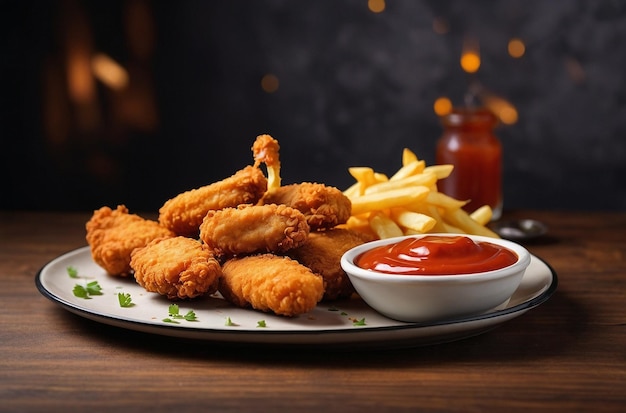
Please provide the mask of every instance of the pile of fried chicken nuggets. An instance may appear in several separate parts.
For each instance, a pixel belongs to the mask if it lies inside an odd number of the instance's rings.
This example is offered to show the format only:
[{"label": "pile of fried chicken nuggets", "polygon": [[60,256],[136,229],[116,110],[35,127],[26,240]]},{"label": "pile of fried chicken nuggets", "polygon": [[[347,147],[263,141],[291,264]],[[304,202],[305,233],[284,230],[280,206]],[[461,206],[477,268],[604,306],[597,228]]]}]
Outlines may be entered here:
[{"label": "pile of fried chicken nuggets", "polygon": [[[351,215],[351,202],[339,189],[322,184],[309,182],[280,186],[279,143],[269,135],[259,135],[252,146],[254,162],[224,180],[182,193],[166,201],[159,211],[158,222],[132,214],[122,204],[114,210],[106,206],[96,210],[86,225],[86,238],[95,262],[113,276],[134,276],[136,282],[150,292],[155,292],[172,299],[190,299],[219,292],[225,300],[236,306],[287,316],[296,316],[314,309],[318,302],[349,297],[355,291],[340,265],[340,257],[347,250],[372,239],[365,234],[337,226],[345,223]],[[263,162],[267,168],[267,178],[260,167]]]}]

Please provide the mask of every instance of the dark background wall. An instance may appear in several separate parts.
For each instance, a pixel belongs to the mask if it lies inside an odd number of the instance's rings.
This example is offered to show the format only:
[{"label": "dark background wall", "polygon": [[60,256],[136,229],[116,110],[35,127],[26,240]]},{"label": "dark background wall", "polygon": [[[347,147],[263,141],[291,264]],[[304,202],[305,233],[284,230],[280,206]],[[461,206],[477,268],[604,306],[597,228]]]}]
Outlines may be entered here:
[{"label": "dark background wall", "polygon": [[[471,84],[477,84],[514,104],[519,116],[517,123],[496,129],[505,150],[505,208],[626,210],[626,2],[603,0],[526,1],[387,0],[381,13],[370,12],[367,0],[323,1],[258,0],[254,1],[90,1],[68,0],[56,2],[2,1],[0,76],[0,209],[59,209],[92,210],[103,205],[126,204],[132,211],[155,210],[174,194],[224,178],[251,162],[250,146],[258,134],[270,133],[280,141],[283,182],[318,181],[344,188],[352,183],[347,167],[367,165],[391,174],[400,164],[402,148],[407,147],[431,164],[441,128],[432,107],[435,100],[444,95],[460,106]],[[125,68],[130,80],[127,87],[116,91],[92,73],[88,59],[101,52]],[[458,64],[465,39],[478,39],[482,63],[478,73],[470,77]],[[507,43],[513,36],[524,40],[527,52],[518,60],[507,54]],[[269,73],[280,81],[274,92],[263,91],[261,79]]]}]

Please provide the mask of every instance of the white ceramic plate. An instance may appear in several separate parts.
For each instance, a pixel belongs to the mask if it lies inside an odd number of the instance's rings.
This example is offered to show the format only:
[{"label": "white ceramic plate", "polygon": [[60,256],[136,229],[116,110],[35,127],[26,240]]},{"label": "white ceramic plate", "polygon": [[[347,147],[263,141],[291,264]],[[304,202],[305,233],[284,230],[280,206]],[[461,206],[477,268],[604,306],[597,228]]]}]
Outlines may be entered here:
[{"label": "white ceramic plate", "polygon": [[[266,344],[274,346],[315,346],[359,348],[368,347],[410,347],[452,341],[483,333],[534,308],[548,299],[557,288],[557,275],[548,264],[534,256],[518,289],[507,303],[499,308],[481,315],[426,323],[405,323],[389,319],[377,313],[358,298],[349,299],[331,303],[321,303],[310,313],[294,318],[290,318],[234,307],[217,295],[177,302],[182,315],[191,310],[196,314],[197,321],[176,320],[178,324],[165,322],[171,302],[158,294],[147,292],[131,278],[126,279],[110,276],[92,260],[88,246],[64,254],[51,261],[40,270],[36,277],[37,288],[43,295],[67,310],[86,318],[113,326],[160,335],[227,343],[254,344]],[[87,299],[76,297],[72,291],[76,284],[83,285],[95,280],[102,288],[102,295],[94,295]],[[123,308],[119,303],[118,293],[130,294],[132,306]],[[79,278],[69,277],[67,267],[76,268]]]}]

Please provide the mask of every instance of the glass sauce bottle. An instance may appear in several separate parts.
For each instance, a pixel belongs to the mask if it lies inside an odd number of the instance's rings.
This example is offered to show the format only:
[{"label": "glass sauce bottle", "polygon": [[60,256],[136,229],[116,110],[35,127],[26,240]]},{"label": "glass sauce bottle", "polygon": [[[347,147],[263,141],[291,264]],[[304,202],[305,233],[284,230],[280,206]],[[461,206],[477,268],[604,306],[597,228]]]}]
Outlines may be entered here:
[{"label": "glass sauce bottle", "polygon": [[451,164],[455,166],[450,176],[438,182],[438,189],[442,192],[457,199],[470,201],[464,208],[469,214],[483,205],[489,205],[493,211],[492,221],[500,217],[502,209],[502,151],[500,142],[494,134],[493,130],[497,123],[497,118],[491,111],[481,108],[457,108],[447,115],[442,116],[443,133],[437,144],[436,151],[436,164]]}]

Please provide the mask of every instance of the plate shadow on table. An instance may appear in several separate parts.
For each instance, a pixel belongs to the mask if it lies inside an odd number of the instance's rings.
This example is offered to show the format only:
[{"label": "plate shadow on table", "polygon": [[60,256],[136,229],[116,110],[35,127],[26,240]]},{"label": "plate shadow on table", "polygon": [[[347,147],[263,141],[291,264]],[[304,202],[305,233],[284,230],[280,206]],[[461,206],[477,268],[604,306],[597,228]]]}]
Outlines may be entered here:
[{"label": "plate shadow on table", "polygon": [[414,347],[364,348],[343,347],[339,348],[320,346],[286,346],[213,342],[164,336],[124,329],[92,321],[56,307],[51,315],[55,322],[67,324],[70,330],[79,332],[80,336],[75,339],[87,342],[95,340],[108,347],[112,346],[132,352],[147,352],[167,358],[195,360],[208,359],[239,361],[247,363],[321,366],[325,368],[349,367],[397,366],[438,364],[488,360],[497,363],[511,361],[537,360],[569,352],[586,332],[588,325],[586,309],[565,293],[557,291],[548,301],[522,315],[480,335],[455,341]]}]

